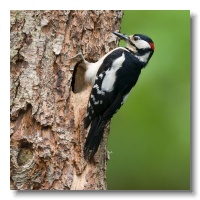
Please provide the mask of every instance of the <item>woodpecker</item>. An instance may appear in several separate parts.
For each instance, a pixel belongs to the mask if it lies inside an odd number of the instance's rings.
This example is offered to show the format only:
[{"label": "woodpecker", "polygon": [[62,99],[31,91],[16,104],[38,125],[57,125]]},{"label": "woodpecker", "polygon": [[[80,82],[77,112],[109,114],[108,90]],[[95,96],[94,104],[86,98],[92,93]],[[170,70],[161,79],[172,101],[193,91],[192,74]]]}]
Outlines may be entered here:
[{"label": "woodpecker", "polygon": [[120,47],[116,48],[104,55],[101,59],[94,63],[90,63],[86,61],[82,55],[81,55],[84,62],[86,66],[86,70],[85,77],[92,85],[92,89],[90,95],[87,107],[87,111],[86,116],[84,120],[84,128],[86,129],[90,126],[88,134],[84,147],[84,159],[91,161],[97,151],[101,141],[103,137],[104,130],[107,123],[119,109],[123,105],[129,94],[132,88],[133,88],[137,81],[142,69],[147,65],[154,52],[154,44],[152,40],[148,36],[141,34],[136,34],[128,36],[124,34],[113,32],[118,38],[126,41],[126,47]]}]

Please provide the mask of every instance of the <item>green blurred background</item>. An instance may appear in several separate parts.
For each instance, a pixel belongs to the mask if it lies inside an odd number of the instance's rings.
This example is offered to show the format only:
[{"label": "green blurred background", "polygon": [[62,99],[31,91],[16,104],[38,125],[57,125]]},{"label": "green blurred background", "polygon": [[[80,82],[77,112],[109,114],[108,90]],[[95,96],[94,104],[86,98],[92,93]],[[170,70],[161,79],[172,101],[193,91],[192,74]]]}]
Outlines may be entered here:
[{"label": "green blurred background", "polygon": [[[110,155],[111,159],[108,163],[107,170],[107,178],[108,190],[190,190],[190,11],[162,11],[124,11],[124,14],[120,32],[129,35],[136,33],[140,33],[148,35],[154,42],[155,46],[155,52],[148,65],[142,72],[137,83],[126,102],[116,115],[112,118],[111,129],[108,142],[108,149],[113,152]],[[125,43],[120,42],[120,46],[125,46]]]}]

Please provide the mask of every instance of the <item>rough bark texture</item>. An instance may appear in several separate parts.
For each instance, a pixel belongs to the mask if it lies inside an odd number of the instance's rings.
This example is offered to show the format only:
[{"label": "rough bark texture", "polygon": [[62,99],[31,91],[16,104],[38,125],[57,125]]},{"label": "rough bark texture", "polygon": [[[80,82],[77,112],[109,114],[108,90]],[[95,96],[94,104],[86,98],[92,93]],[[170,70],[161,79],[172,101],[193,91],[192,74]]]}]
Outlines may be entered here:
[{"label": "rough bark texture", "polygon": [[83,53],[86,59],[91,62],[95,62],[103,55],[112,49],[117,46],[116,37],[112,35],[112,31],[118,31],[120,28],[120,24],[122,16],[122,11],[11,11],[10,37],[11,43],[11,51],[10,55],[11,65],[10,82],[11,96],[10,101],[11,105],[11,165],[11,189],[22,190],[46,190],[97,190],[106,189],[106,172],[107,150],[106,146],[109,126],[106,129],[103,141],[95,157],[94,162],[90,163],[86,162],[83,157],[83,147],[87,133],[83,126],[83,120],[85,113],[91,87],[83,81],[84,74],[84,70],[76,65],[78,60],[68,60],[78,52],[77,45],[80,44]]}]

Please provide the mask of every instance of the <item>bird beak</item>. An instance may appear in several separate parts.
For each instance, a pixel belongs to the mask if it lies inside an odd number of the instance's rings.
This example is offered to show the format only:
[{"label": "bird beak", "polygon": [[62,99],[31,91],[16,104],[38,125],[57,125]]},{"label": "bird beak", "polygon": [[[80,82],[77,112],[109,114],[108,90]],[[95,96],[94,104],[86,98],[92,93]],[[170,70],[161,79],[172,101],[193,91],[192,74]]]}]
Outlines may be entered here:
[{"label": "bird beak", "polygon": [[129,40],[129,36],[127,36],[127,35],[115,32],[112,33],[114,34],[120,38],[121,39],[125,40],[125,41]]}]

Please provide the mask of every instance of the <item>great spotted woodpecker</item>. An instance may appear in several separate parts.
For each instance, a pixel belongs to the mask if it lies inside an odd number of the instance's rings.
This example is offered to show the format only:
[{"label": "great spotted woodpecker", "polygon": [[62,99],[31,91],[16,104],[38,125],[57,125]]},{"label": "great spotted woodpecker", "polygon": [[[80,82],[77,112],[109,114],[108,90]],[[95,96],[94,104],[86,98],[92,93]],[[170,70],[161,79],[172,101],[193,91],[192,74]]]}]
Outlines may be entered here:
[{"label": "great spotted woodpecker", "polygon": [[84,126],[86,130],[90,126],[90,127],[84,148],[84,159],[91,161],[98,148],[103,137],[104,129],[107,123],[119,109],[123,105],[129,94],[131,90],[136,83],[141,72],[141,69],[145,67],[150,59],[154,52],[154,43],[148,36],[140,34],[136,34],[129,36],[117,32],[113,32],[113,34],[126,41],[126,47],[118,47],[104,55],[101,59],[94,63],[90,63],[85,60],[82,55],[81,55],[87,69],[85,75],[86,80],[90,81],[93,87],[91,91],[90,96],[87,107],[87,112],[86,116],[84,120]]}]

